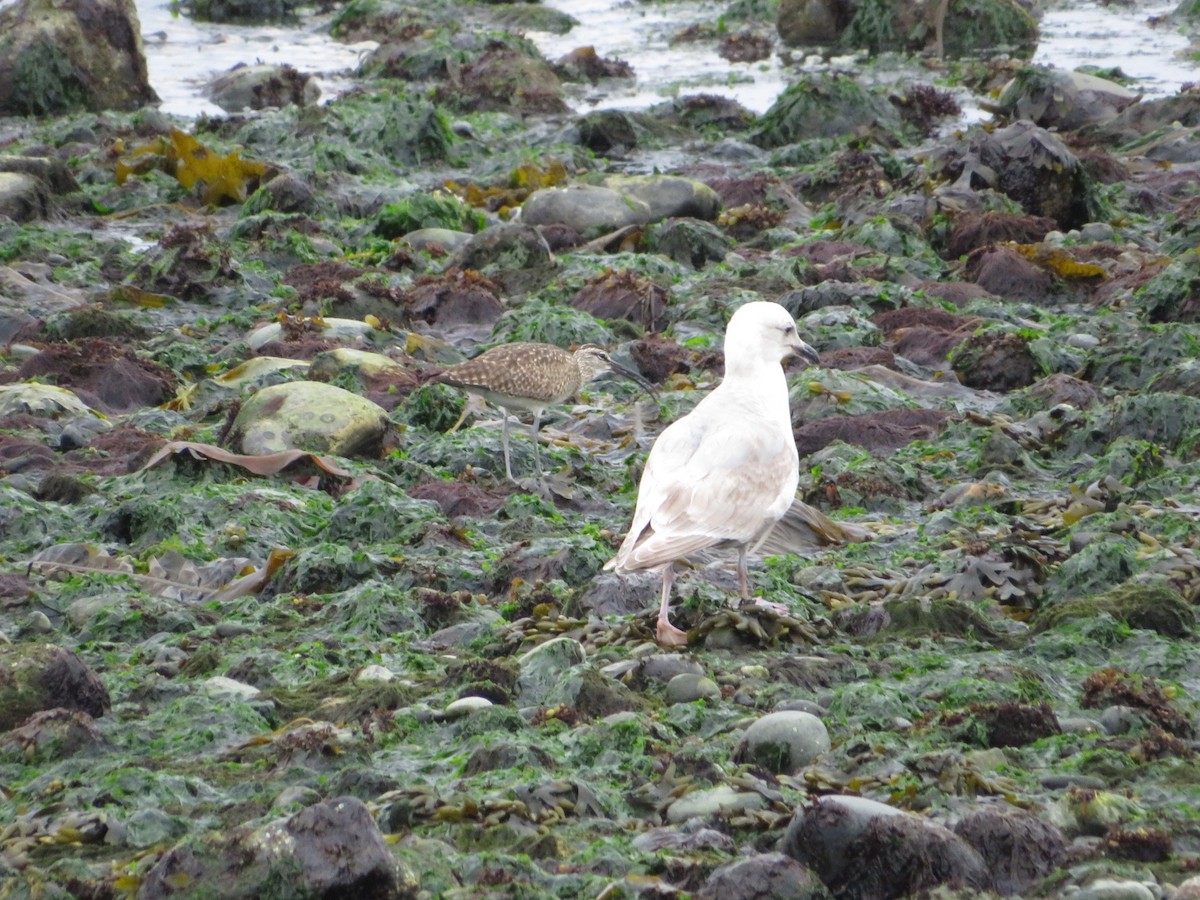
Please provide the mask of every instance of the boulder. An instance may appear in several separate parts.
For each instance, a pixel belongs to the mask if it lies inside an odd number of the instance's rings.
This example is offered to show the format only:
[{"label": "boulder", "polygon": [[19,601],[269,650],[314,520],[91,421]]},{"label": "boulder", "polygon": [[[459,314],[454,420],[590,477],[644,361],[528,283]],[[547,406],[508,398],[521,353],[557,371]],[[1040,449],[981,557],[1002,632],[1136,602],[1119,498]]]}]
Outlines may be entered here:
[{"label": "boulder", "polygon": [[23,0],[0,11],[0,115],[15,116],[58,114],[78,110],[133,109],[159,101],[149,82],[135,0]]},{"label": "boulder", "polygon": [[231,429],[231,443],[243,453],[261,455],[294,449],[345,456],[378,457],[392,429],[386,411],[374,403],[344,389],[317,382],[292,382],[264,388],[244,401]]},{"label": "boulder", "polygon": [[109,693],[97,674],[72,651],[49,644],[0,644],[0,731],[8,731],[39,711],[56,709],[80,711],[92,717],[100,717],[111,707]]}]

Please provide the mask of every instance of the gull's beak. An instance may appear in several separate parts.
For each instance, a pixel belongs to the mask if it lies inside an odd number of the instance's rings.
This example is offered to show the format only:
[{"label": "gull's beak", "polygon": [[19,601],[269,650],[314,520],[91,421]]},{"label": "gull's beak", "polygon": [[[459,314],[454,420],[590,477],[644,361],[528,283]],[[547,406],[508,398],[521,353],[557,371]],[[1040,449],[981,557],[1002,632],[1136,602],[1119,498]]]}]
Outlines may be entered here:
[{"label": "gull's beak", "polygon": [[819,355],[815,349],[797,336],[790,349],[799,358],[811,366],[819,366]]}]

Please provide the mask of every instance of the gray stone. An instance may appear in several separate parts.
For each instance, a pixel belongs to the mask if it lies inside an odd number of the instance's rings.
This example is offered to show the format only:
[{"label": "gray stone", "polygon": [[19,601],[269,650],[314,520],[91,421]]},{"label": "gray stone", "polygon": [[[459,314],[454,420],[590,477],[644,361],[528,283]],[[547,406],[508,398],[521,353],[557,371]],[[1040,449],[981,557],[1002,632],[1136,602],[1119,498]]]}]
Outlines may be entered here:
[{"label": "gray stone", "polygon": [[537,706],[543,704],[551,693],[566,676],[570,669],[582,663],[586,656],[583,645],[571,638],[559,637],[550,640],[528,651],[517,659],[520,671],[516,684],[518,706]]},{"label": "gray stone", "polygon": [[649,204],[629,197],[611,188],[581,184],[563,186],[535,191],[522,206],[521,221],[528,225],[565,225],[588,237],[598,236],[631,225],[644,225],[652,221],[652,212]]},{"label": "gray stone", "polygon": [[244,400],[231,430],[232,443],[245,454],[262,455],[293,449],[351,457],[378,457],[392,428],[386,411],[378,405],[347,390],[323,383],[299,381],[275,385],[263,389]]},{"label": "gray stone", "polygon": [[829,896],[823,885],[809,869],[782,853],[765,853],[728,863],[717,868],[696,894],[697,900],[761,900],[766,897],[772,900],[815,900]]},{"label": "gray stone", "polygon": [[22,223],[44,218],[50,213],[49,195],[44,184],[38,179],[30,175],[22,173],[0,171],[0,216]]},{"label": "gray stone", "polygon": [[831,743],[827,728],[820,718],[804,711],[782,711],[767,714],[756,721],[745,731],[744,740],[746,758],[765,766],[776,773],[789,773],[808,765],[830,749]]},{"label": "gray stone", "polygon": [[299,106],[313,105],[320,99],[321,91],[319,84],[311,75],[300,73],[290,65],[260,64],[251,65],[240,64],[209,82],[204,93],[218,106],[227,112],[239,112],[246,109],[278,108],[292,104]]},{"label": "gray stone", "polygon": [[693,702],[700,699],[717,700],[721,699],[721,691],[716,682],[705,676],[692,673],[682,673],[671,678],[666,687],[665,694],[665,700],[670,705]]},{"label": "gray stone", "polygon": [[692,819],[765,808],[767,801],[760,793],[739,791],[727,785],[720,785],[713,788],[693,791],[673,802],[667,810],[666,818],[669,823],[676,824]]},{"label": "gray stone", "polygon": [[1135,881],[1116,879],[1098,879],[1072,895],[1073,900],[1156,900],[1155,895],[1146,885]]}]

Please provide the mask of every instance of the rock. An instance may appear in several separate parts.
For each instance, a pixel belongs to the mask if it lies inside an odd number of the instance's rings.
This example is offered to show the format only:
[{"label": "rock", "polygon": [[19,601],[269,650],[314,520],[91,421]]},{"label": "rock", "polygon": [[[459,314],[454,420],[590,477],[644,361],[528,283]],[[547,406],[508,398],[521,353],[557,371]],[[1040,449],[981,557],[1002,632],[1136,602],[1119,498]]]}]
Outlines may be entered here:
[{"label": "rock", "polygon": [[819,137],[835,137],[863,130],[898,131],[902,125],[899,115],[883,93],[875,89],[866,88],[845,75],[803,75],[787,87],[760,119],[751,139],[758,146],[769,149]]},{"label": "rock", "polygon": [[222,833],[214,837],[191,839],[170,849],[143,877],[137,895],[140,900],[189,896],[200,883],[217,896],[248,899],[260,896],[286,879],[289,892],[297,896],[330,897],[358,897],[367,900],[400,900],[417,896],[417,879],[394,857],[365,805],[358,799],[345,797],[308,806],[288,818],[270,823],[252,832]]},{"label": "rock", "polygon": [[0,644],[0,731],[8,731],[36,712],[57,709],[81,711],[94,718],[102,717],[111,706],[109,692],[97,674],[72,651],[49,644]]},{"label": "rock", "polygon": [[599,155],[623,155],[636,146],[638,142],[638,130],[633,118],[630,114],[621,110],[607,109],[593,111],[577,119],[575,123],[582,146]]},{"label": "rock", "polygon": [[665,691],[665,700],[670,705],[693,702],[697,700],[720,700],[722,691],[715,681],[703,675],[688,673],[681,673],[669,679]]},{"label": "rock", "polygon": [[1072,900],[1158,900],[1157,896],[1150,888],[1143,884],[1135,881],[1120,879],[1102,878],[1094,881],[1071,895]]},{"label": "rock", "polygon": [[782,844],[787,855],[810,867],[836,896],[853,898],[896,898],[942,885],[981,890],[990,887],[990,878],[983,860],[975,849],[949,830],[933,822],[866,798],[827,794],[794,815]]},{"label": "rock", "polygon": [[434,95],[435,101],[463,112],[494,111],[560,114],[569,111],[563,98],[561,82],[549,64],[539,56],[535,57],[523,50],[507,47],[498,41],[495,47],[486,51],[475,61],[461,68],[453,83],[439,86]]},{"label": "rock", "polygon": [[691,791],[673,802],[667,809],[666,818],[669,823],[678,824],[693,818],[703,818],[717,815],[764,808],[768,801],[760,794],[755,792],[739,791],[727,785],[720,785],[714,788]]},{"label": "rock", "polygon": [[1061,131],[1072,130],[1113,120],[1127,107],[1137,102],[1141,96],[1114,82],[1089,73],[1056,69],[1052,66],[1028,66],[1019,70],[1002,90],[996,104],[996,112],[1013,118],[1029,120],[1044,128],[1055,128]]},{"label": "rock", "polygon": [[316,195],[311,185],[298,175],[288,172],[283,172],[269,180],[247,199],[242,208],[242,215],[247,216],[262,212],[271,211],[283,213],[313,212],[316,205]]},{"label": "rock", "polygon": [[807,900],[817,900],[828,896],[824,887],[812,872],[783,853],[764,853],[731,862],[717,868],[695,895],[698,900]]},{"label": "rock", "polygon": [[603,187],[616,191],[626,198],[645,203],[649,209],[649,222],[656,222],[671,218],[690,218],[708,221],[715,220],[721,208],[720,197],[713,188],[702,182],[684,177],[660,174],[646,175],[631,175],[613,174],[605,177],[601,183]]},{"label": "rock", "polygon": [[201,687],[211,698],[225,700],[231,702],[247,702],[258,699],[262,693],[257,687],[223,676],[215,676],[205,680]]},{"label": "rock", "polygon": [[493,270],[530,269],[553,267],[553,256],[544,238],[532,224],[524,220],[520,223],[505,223],[488,227],[483,231],[472,235],[455,250],[447,260],[446,267],[463,270],[472,269],[490,274]]},{"label": "rock", "polygon": [[92,417],[97,416],[75,393],[62,387],[39,383],[14,383],[0,385],[0,416],[23,414],[51,418],[67,415],[87,416]]},{"label": "rock", "polygon": [[[852,16],[839,36],[838,45],[843,50],[865,49],[873,53],[895,52],[911,54],[929,50],[951,59],[1003,54],[1027,58],[1036,50],[1038,34],[1036,21],[1017,0],[951,0],[945,8],[944,21],[937,22],[939,5],[912,4],[896,0],[859,0],[852,5]],[[841,18],[848,14],[839,10]]]},{"label": "rock", "polygon": [[96,726],[93,717],[86,712],[58,707],[33,713],[24,723],[0,737],[0,751],[11,750],[16,757],[28,763],[46,762],[61,759],[102,746],[106,743]]},{"label": "rock", "polygon": [[836,42],[853,15],[853,4],[842,0],[781,0],[776,17],[776,29],[782,41],[791,46],[818,44],[830,45]]},{"label": "rock", "polygon": [[314,105],[320,98],[321,88],[311,75],[301,73],[290,65],[264,64],[249,65],[240,64],[210,81],[203,90],[212,102],[227,112],[240,112],[247,109],[258,110],[283,107],[292,104],[298,106]]},{"label": "rock", "polygon": [[1171,896],[1171,900],[1200,900],[1200,876],[1193,876],[1180,883],[1175,893]]},{"label": "rock", "polygon": [[582,644],[572,638],[561,637],[550,640],[522,654],[518,660],[520,671],[516,684],[518,704],[522,706],[534,706],[541,705],[570,669],[584,662],[586,655]]},{"label": "rock", "polygon": [[995,187],[1022,206],[1028,214],[1053,218],[1061,230],[1077,228],[1097,218],[1089,207],[1089,180],[1078,159],[1057,136],[1027,121],[1019,121],[1003,129],[980,133],[972,142],[972,148],[981,163],[996,174]]},{"label": "rock", "polygon": [[444,717],[449,720],[465,717],[475,712],[492,707],[496,704],[487,698],[476,696],[469,696],[460,698],[448,704],[443,712]]},{"label": "rock", "polygon": [[1042,373],[1025,337],[1016,333],[993,328],[976,332],[956,347],[951,361],[954,371],[964,385],[981,390],[1004,392],[1032,385]]},{"label": "rock", "polygon": [[48,190],[55,194],[70,194],[79,191],[80,187],[66,161],[61,159],[45,156],[29,156],[0,154],[0,172],[21,174],[35,178]]},{"label": "rock", "polygon": [[427,227],[408,232],[403,237],[404,242],[417,250],[431,252],[441,251],[452,253],[464,246],[471,238],[471,233],[438,227]]},{"label": "rock", "polygon": [[634,199],[612,188],[585,184],[572,184],[563,187],[543,188],[530,195],[521,208],[521,221],[527,225],[562,225],[572,228],[585,237],[593,237],[611,232],[630,225],[643,225],[652,221],[651,207],[646,202]]},{"label": "rock", "polygon": [[764,715],[747,728],[739,752],[748,760],[764,766],[774,773],[791,773],[809,764],[832,747],[828,731],[821,719],[807,712],[799,711],[780,711]]},{"label": "rock", "polygon": [[996,890],[1003,895],[1024,894],[1034,888],[1066,859],[1067,844],[1061,832],[1054,826],[1025,811],[1007,807],[978,809],[963,818],[954,826],[954,832],[976,849],[986,864]]},{"label": "rock", "polygon": [[701,269],[709,262],[721,262],[734,247],[734,240],[718,228],[710,223],[692,219],[670,219],[647,231],[647,249],[695,269]]},{"label": "rock", "polygon": [[322,383],[301,381],[269,386],[245,399],[230,431],[231,444],[245,454],[262,455],[293,449],[351,457],[378,458],[392,430],[386,411],[374,403],[346,390]]},{"label": "rock", "polygon": [[45,186],[38,178],[22,173],[0,171],[0,215],[16,222],[27,222],[44,218],[50,213],[50,198]]},{"label": "rock", "polygon": [[246,25],[273,23],[292,23],[296,17],[294,11],[298,0],[186,0],[186,4],[194,18],[200,21]]},{"label": "rock", "polygon": [[358,682],[386,683],[395,679],[395,673],[390,669],[384,666],[376,664],[372,664],[364,667],[360,670],[355,679]]},{"label": "rock", "polygon": [[0,116],[46,115],[84,109],[92,111],[111,109],[130,110],[159,101],[149,83],[141,38],[141,28],[134,0],[24,0],[0,10]]}]

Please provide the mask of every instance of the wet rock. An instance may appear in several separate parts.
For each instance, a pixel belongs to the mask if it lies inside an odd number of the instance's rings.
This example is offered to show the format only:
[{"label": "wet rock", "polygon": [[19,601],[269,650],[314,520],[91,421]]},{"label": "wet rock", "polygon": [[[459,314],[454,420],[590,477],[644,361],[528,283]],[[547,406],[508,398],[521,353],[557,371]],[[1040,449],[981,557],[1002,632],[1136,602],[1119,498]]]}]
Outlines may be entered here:
[{"label": "wet rock", "polygon": [[305,106],[315,104],[320,98],[320,86],[311,75],[301,73],[290,65],[262,64],[250,65],[240,64],[207,83],[204,92],[214,104],[227,112],[240,112],[247,109],[259,110],[290,105]]},{"label": "wet rock", "polygon": [[955,217],[942,254],[947,260],[956,260],[982,247],[1009,242],[1024,244],[1041,242],[1046,235],[1058,227],[1054,219],[1044,216],[1025,215],[989,210],[981,212],[973,211],[964,212]]},{"label": "wet rock", "polygon": [[1144,884],[1134,881],[1122,879],[1101,878],[1090,883],[1071,895],[1073,900],[1158,900],[1158,895]]},{"label": "wet rock", "polygon": [[638,129],[632,116],[625,111],[609,109],[591,112],[575,121],[581,145],[599,155],[622,156],[638,145]]},{"label": "wet rock", "polygon": [[324,897],[353,896],[371,900],[398,900],[416,896],[418,885],[416,879],[393,855],[363,801],[347,797],[312,805],[285,819],[276,821],[252,832],[240,831],[211,838],[190,840],[169,850],[144,876],[138,891],[139,900],[187,896],[201,883],[223,897],[253,899],[285,877],[290,890],[299,895]]},{"label": "wet rock", "polygon": [[0,753],[11,752],[15,758],[30,762],[46,762],[61,759],[102,747],[105,743],[104,737],[96,726],[93,717],[84,711],[58,707],[33,713],[19,726],[0,736]]},{"label": "wet rock", "polygon": [[842,441],[864,447],[873,451],[884,451],[903,446],[916,440],[929,440],[936,436],[945,425],[949,413],[942,410],[928,409],[898,409],[856,416],[828,416],[813,422],[807,422],[793,430],[799,452],[803,455],[816,452],[835,441]]},{"label": "wet rock", "polygon": [[439,227],[423,227],[407,233],[403,236],[405,242],[416,250],[427,252],[436,257],[457,251],[469,241],[472,235],[468,232]]},{"label": "wet rock", "polygon": [[1027,812],[1011,808],[985,808],[970,813],[955,825],[954,831],[978,851],[986,864],[996,890],[1003,895],[1023,894],[1034,888],[1066,859],[1067,843],[1058,828]]},{"label": "wet rock", "polygon": [[1066,621],[1088,619],[1102,615],[1108,615],[1134,628],[1147,628],[1165,636],[1178,638],[1190,636],[1196,630],[1195,610],[1177,591],[1163,580],[1147,583],[1131,583],[1118,586],[1098,595],[1089,594],[1053,604],[1039,612],[1033,623],[1034,632],[1039,632],[1054,628]]},{"label": "wet rock", "polygon": [[444,717],[449,720],[461,718],[495,705],[492,701],[484,697],[474,696],[460,698],[448,704],[443,712]]},{"label": "wet rock", "polygon": [[790,773],[808,765],[830,749],[831,743],[827,728],[820,718],[807,712],[799,711],[778,711],[762,716],[746,730],[739,751],[741,756],[776,773]]},{"label": "wet rock", "polygon": [[660,331],[666,324],[665,313],[668,300],[668,291],[651,280],[626,270],[607,270],[584,285],[571,301],[572,306],[603,320],[624,319],[636,324],[647,331]]},{"label": "wet rock", "polygon": [[464,765],[463,775],[469,776],[490,771],[527,768],[552,773],[556,767],[553,757],[540,747],[526,746],[508,742],[502,742],[475,749]]},{"label": "wet rock", "polygon": [[293,23],[295,19],[295,9],[298,4],[296,0],[184,0],[183,5],[189,9],[193,18],[203,21],[241,25],[247,25],[271,23]]},{"label": "wet rock", "polygon": [[783,853],[764,853],[737,860],[717,868],[695,895],[698,900],[797,900],[817,900],[828,897],[828,892],[812,872]]},{"label": "wet rock", "polygon": [[66,415],[71,416],[95,416],[96,414],[72,391],[53,385],[32,382],[0,385],[0,416],[9,416],[23,414],[55,418]]},{"label": "wet rock", "polygon": [[1114,82],[1090,73],[1057,69],[1052,66],[1028,66],[1018,70],[1001,92],[996,104],[997,112],[1008,117],[1029,120],[1044,128],[1056,128],[1061,131],[1075,130],[1087,125],[1101,124],[1115,119],[1119,113],[1139,100],[1141,96]]},{"label": "wet rock", "polygon": [[854,80],[840,75],[804,75],[786,88],[762,117],[751,139],[758,146],[769,149],[819,137],[835,137],[861,130],[882,132],[899,131],[901,124],[900,116],[882,93],[864,87]]},{"label": "wet rock", "polygon": [[678,176],[655,174],[651,175],[608,175],[601,181],[602,186],[616,191],[626,198],[645,203],[649,210],[649,222],[656,222],[672,218],[690,218],[708,221],[716,219],[721,207],[721,200],[715,190],[703,182]]},{"label": "wet rock", "polygon": [[264,388],[245,400],[231,428],[229,442],[241,452],[254,455],[264,455],[290,449],[299,449],[342,456],[379,457],[391,429],[387,414],[381,407],[346,390],[317,382],[292,382]]},{"label": "wet rock", "polygon": [[450,255],[446,267],[462,270],[471,269],[491,274],[495,270],[550,268],[553,264],[553,257],[545,240],[537,229],[526,220],[521,223],[505,223],[491,226],[472,236]]},{"label": "wet rock", "polygon": [[667,682],[664,698],[668,705],[690,703],[699,700],[720,700],[722,691],[715,681],[703,675],[685,672],[674,676]]},{"label": "wet rock", "polygon": [[75,110],[133,109],[159,101],[149,83],[136,8],[134,0],[73,0],[69,4],[51,0],[23,0],[0,11],[0,115],[15,116],[57,114]]},{"label": "wet rock", "polygon": [[1078,159],[1058,137],[1030,122],[1022,121],[1003,129],[981,134],[975,139],[973,147],[981,162],[996,174],[996,187],[1021,205],[1028,214],[1053,218],[1062,230],[1077,228],[1098,217],[1091,214],[1088,204],[1088,179]]},{"label": "wet rock", "polygon": [[51,212],[50,198],[45,186],[40,180],[30,175],[14,172],[0,172],[0,215],[17,222],[26,222],[44,218]]},{"label": "wet rock", "polygon": [[990,294],[1013,302],[1026,302],[1043,305],[1058,291],[1052,277],[1027,258],[1008,247],[988,247],[971,255],[968,260],[965,275]]},{"label": "wet rock", "polygon": [[699,269],[709,262],[721,262],[733,247],[734,241],[713,224],[692,219],[671,219],[648,230],[646,248],[692,268]]},{"label": "wet rock", "polygon": [[767,803],[766,799],[758,792],[740,791],[726,784],[709,789],[694,790],[684,795],[672,803],[667,809],[666,818],[669,823],[678,824],[694,818],[706,818],[714,816],[764,808]]},{"label": "wet rock", "polygon": [[408,307],[412,316],[429,324],[447,328],[461,325],[492,324],[503,314],[505,308],[499,297],[500,286],[476,272],[451,269],[441,276],[425,276],[417,279],[407,296]]},{"label": "wet rock", "polygon": [[1029,386],[1042,374],[1037,361],[1030,350],[1028,341],[1018,334],[997,329],[992,329],[973,334],[958,346],[953,355],[952,364],[955,372],[963,384],[976,389],[1003,392]]},{"label": "wet rock", "polygon": [[[20,378],[52,377],[60,387],[71,389],[92,408],[109,415],[164,403],[174,394],[174,375],[166,367],[141,358],[132,350],[106,339],[90,338],[63,344],[46,345],[40,352],[26,360],[17,371]],[[43,392],[43,397],[49,400],[49,395]]]},{"label": "wet rock", "polygon": [[521,671],[516,683],[518,705],[531,706],[543,705],[551,692],[572,668],[584,662],[586,654],[581,644],[572,638],[561,637],[550,640],[528,651],[517,660]]},{"label": "wet rock", "polygon": [[72,651],[47,644],[7,644],[0,641],[0,731],[7,731],[37,712],[58,709],[80,711],[94,718],[102,717],[110,707],[109,693],[97,674]]},{"label": "wet rock", "polygon": [[630,225],[644,225],[651,221],[651,210],[648,204],[639,200],[632,200],[619,191],[607,187],[585,184],[573,184],[562,187],[545,188],[532,193],[522,206],[521,221],[529,225],[566,225],[587,238],[611,232]]},{"label": "wet rock", "polygon": [[1081,835],[1100,836],[1106,834],[1109,830],[1144,817],[1145,811],[1135,800],[1110,791],[1072,787],[1046,807],[1045,814],[1048,821],[1069,837]]},{"label": "wet rock", "polygon": [[942,885],[953,887],[984,890],[991,884],[986,865],[976,850],[951,831],[931,821],[864,798],[828,794],[795,814],[784,837],[783,851],[811,869],[836,896],[858,900],[889,900]]},{"label": "wet rock", "polygon": [[781,0],[776,17],[776,29],[783,42],[788,45],[833,44],[839,37],[853,16],[854,4],[839,0]]},{"label": "wet rock", "polygon": [[528,52],[499,46],[489,50],[472,63],[462,68],[454,84],[439,87],[434,95],[437,102],[463,112],[495,111],[560,114],[569,111],[562,95],[562,85],[551,67],[544,59],[531,56]]},{"label": "wet rock", "polygon": [[893,0],[858,0],[853,6],[853,16],[840,36],[838,44],[843,49],[865,49],[873,53],[894,52],[916,54],[926,50],[951,59],[1011,53],[1019,58],[1031,56],[1037,46],[1038,32],[1036,21],[1022,5],[1011,0],[952,0],[944,8],[944,18],[939,22],[939,6],[915,6]]},{"label": "wet rock", "polygon": [[312,212],[316,205],[316,195],[311,185],[297,174],[284,172],[272,178],[260,187],[243,205],[242,214],[246,216],[267,211],[286,213]]}]

